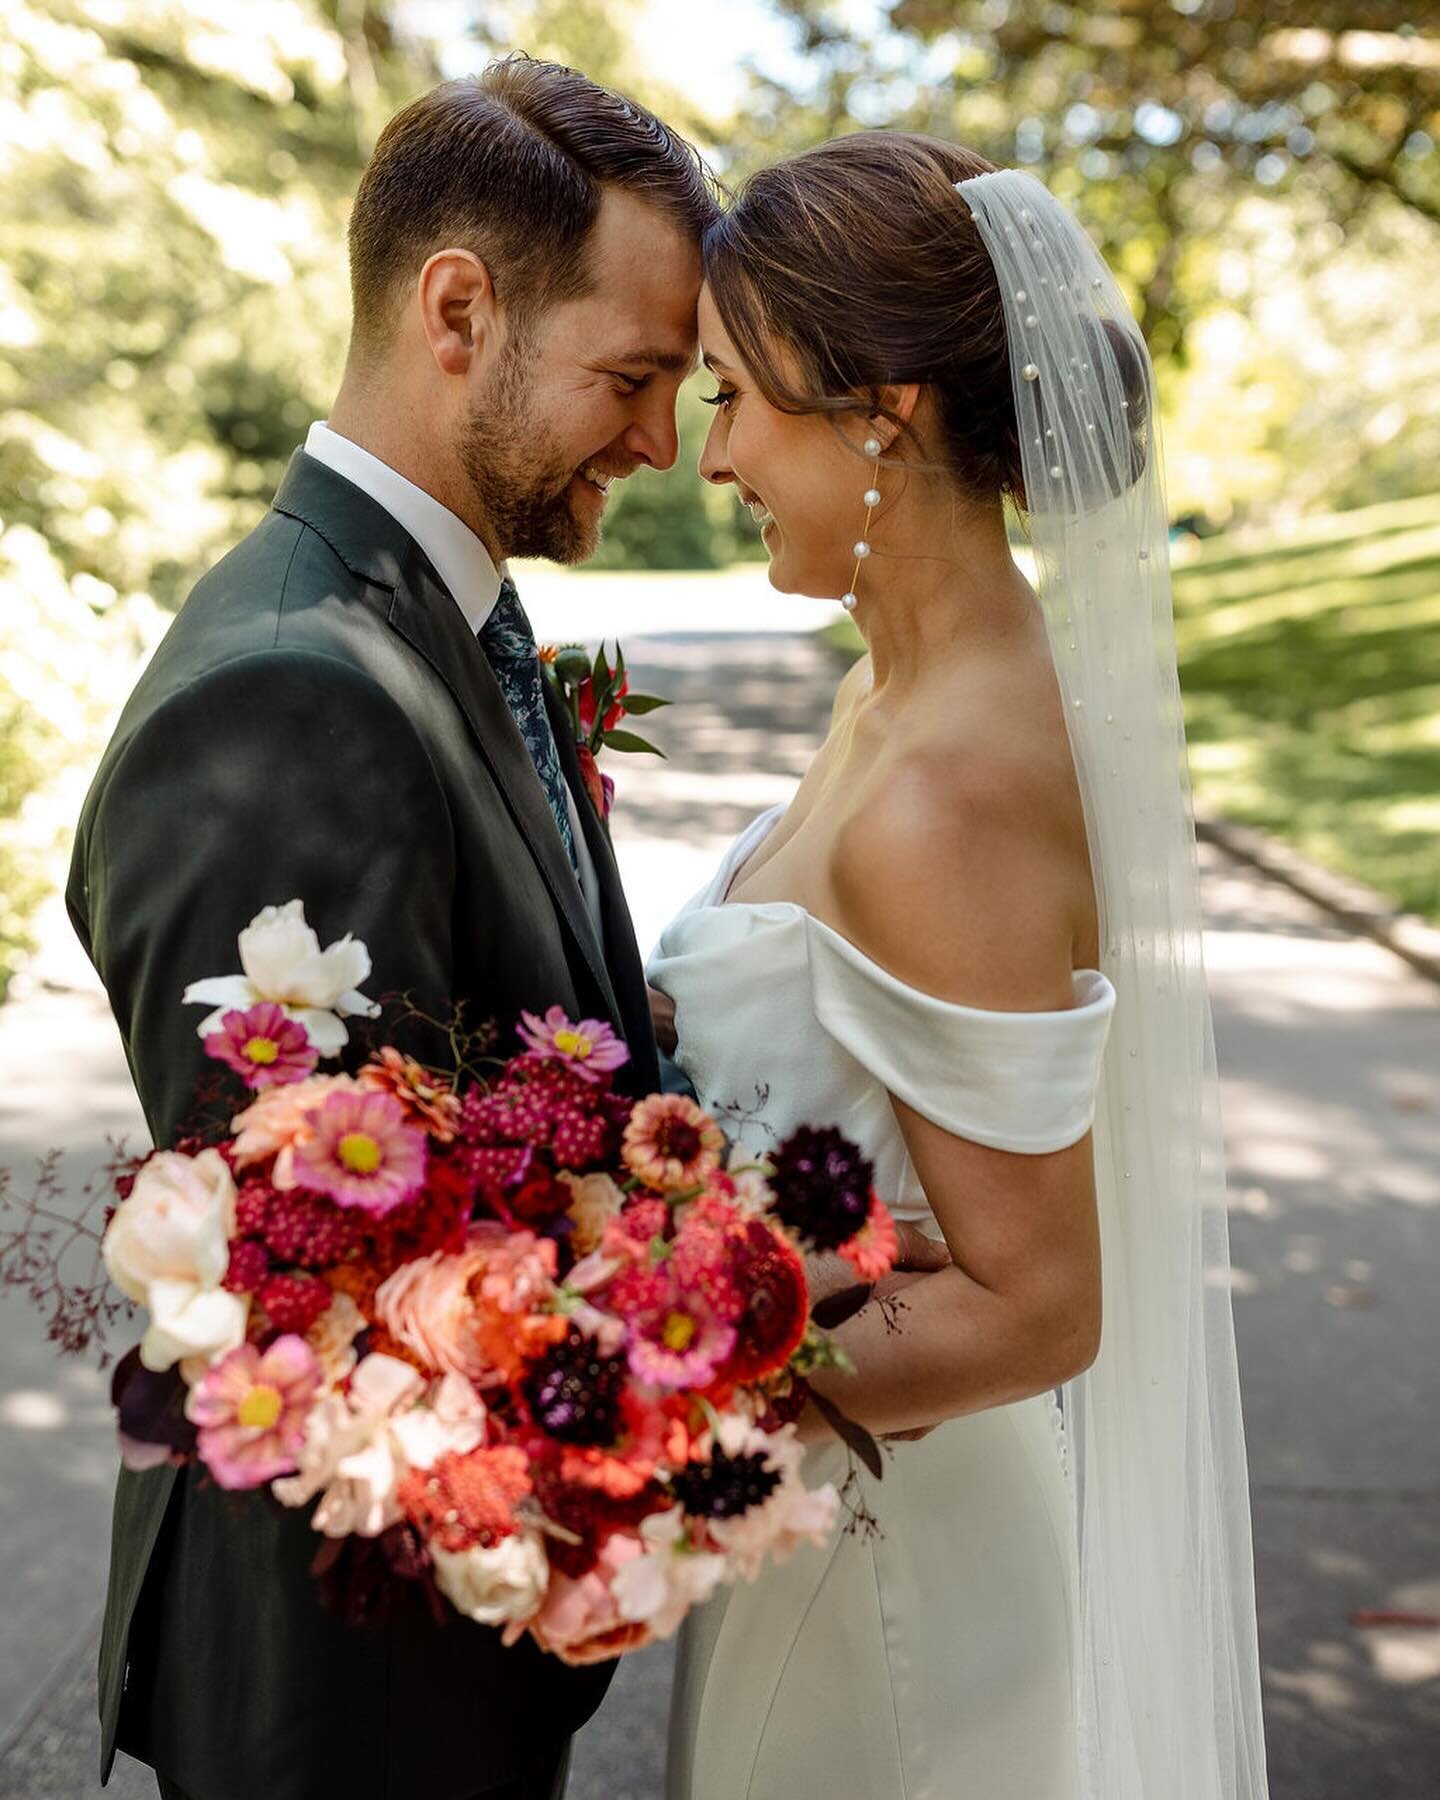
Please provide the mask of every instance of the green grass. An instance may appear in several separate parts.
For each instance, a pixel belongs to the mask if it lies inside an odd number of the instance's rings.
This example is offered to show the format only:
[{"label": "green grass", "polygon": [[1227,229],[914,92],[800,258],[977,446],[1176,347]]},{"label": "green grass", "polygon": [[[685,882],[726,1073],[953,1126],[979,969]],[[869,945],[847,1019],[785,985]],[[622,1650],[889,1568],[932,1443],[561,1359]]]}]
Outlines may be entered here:
[{"label": "green grass", "polygon": [[[1259,543],[1213,538],[1175,572],[1176,631],[1195,791],[1204,809],[1269,829],[1324,864],[1367,882],[1407,909],[1440,921],[1440,497],[1425,497],[1311,519]],[[838,649],[854,654],[859,635],[844,621],[828,635]]]}]

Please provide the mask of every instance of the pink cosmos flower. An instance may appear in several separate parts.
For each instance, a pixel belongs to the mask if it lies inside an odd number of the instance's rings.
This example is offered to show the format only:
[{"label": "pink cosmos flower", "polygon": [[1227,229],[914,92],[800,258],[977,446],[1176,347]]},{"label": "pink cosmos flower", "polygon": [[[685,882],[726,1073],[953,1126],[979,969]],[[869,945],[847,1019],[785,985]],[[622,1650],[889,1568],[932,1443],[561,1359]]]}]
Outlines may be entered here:
[{"label": "pink cosmos flower", "polygon": [[683,1289],[667,1263],[656,1272],[664,1277],[664,1287],[654,1303],[628,1317],[628,1357],[632,1374],[644,1385],[673,1391],[708,1386],[735,1347],[735,1327],[715,1312],[700,1293]]},{"label": "pink cosmos flower", "polygon": [[279,1338],[264,1352],[248,1342],[231,1351],[207,1371],[187,1397],[186,1414],[198,1427],[199,1455],[222,1488],[251,1489],[297,1468],[297,1454],[304,1440],[306,1419],[323,1377],[319,1362],[301,1337],[291,1334]]},{"label": "pink cosmos flower", "polygon": [[294,1172],[296,1184],[326,1194],[340,1207],[354,1207],[374,1217],[383,1216],[413,1197],[425,1180],[428,1147],[425,1132],[409,1123],[404,1107],[388,1092],[366,1091],[332,1093],[310,1117],[311,1135],[296,1145]]},{"label": "pink cosmos flower", "polygon": [[519,1036],[532,1053],[545,1059],[563,1061],[576,1074],[589,1082],[622,1066],[629,1060],[629,1050],[608,1024],[591,1018],[573,1024],[560,1006],[551,1006],[543,1020],[531,1012],[522,1012]]},{"label": "pink cosmos flower", "polygon": [[312,1046],[303,1025],[287,1017],[283,1009],[275,1002],[263,1001],[245,1010],[233,1009],[224,1013],[220,1028],[205,1035],[203,1042],[206,1052],[238,1073],[250,1089],[257,1091],[302,1080],[313,1072],[318,1062],[318,1053]]},{"label": "pink cosmos flower", "polygon": [[270,1179],[275,1189],[286,1190],[295,1187],[294,1160],[296,1149],[313,1135],[313,1119],[324,1100],[333,1094],[360,1092],[358,1081],[347,1075],[313,1075],[305,1080],[267,1089],[232,1120],[235,1166],[241,1170],[274,1156],[275,1162]]},{"label": "pink cosmos flower", "polygon": [[[652,1636],[647,1624],[621,1615],[613,1586],[619,1571],[643,1554],[641,1542],[627,1532],[616,1532],[606,1541],[592,1570],[577,1580],[552,1568],[548,1590],[538,1614],[528,1624],[536,1643],[571,1666],[600,1662],[643,1646]],[[506,1632],[506,1642],[513,1642],[518,1633],[514,1630]]]}]

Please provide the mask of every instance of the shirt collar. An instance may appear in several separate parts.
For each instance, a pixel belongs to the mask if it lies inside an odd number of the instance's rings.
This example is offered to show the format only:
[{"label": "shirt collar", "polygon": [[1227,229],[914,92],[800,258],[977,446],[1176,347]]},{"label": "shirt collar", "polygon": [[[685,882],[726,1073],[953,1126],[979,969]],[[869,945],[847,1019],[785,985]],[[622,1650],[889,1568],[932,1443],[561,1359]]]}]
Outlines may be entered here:
[{"label": "shirt collar", "polygon": [[480,633],[498,601],[502,577],[508,576],[508,563],[497,568],[481,540],[454,512],[379,458],[322,422],[312,423],[305,442],[305,452],[368,494],[389,512],[420,546],[461,610],[473,632]]}]

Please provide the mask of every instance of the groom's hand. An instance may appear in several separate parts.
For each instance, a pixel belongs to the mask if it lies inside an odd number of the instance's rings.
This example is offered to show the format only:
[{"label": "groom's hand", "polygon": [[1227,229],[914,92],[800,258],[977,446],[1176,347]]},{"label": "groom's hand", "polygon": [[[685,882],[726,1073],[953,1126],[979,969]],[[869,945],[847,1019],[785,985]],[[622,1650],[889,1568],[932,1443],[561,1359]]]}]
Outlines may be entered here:
[{"label": "groom's hand", "polygon": [[[948,1266],[952,1259],[945,1242],[932,1239],[912,1224],[896,1221],[898,1251],[892,1274],[886,1276],[874,1291],[885,1295],[897,1291],[913,1281]],[[807,1256],[806,1264],[813,1307],[849,1292],[872,1292],[865,1285],[856,1282],[854,1266],[836,1252],[824,1252]]]}]

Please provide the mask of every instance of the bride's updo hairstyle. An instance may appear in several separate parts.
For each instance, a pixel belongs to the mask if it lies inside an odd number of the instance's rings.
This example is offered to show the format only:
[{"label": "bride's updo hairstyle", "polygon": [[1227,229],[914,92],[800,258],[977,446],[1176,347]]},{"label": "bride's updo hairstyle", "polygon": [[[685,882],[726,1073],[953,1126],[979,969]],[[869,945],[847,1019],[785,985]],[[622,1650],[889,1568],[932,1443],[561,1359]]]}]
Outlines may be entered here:
[{"label": "bride's updo hairstyle", "polygon": [[[768,403],[787,413],[885,418],[914,438],[882,399],[887,385],[921,383],[932,396],[942,437],[938,450],[947,474],[972,499],[1026,501],[1006,323],[996,272],[975,220],[955,184],[995,170],[975,152],[922,134],[876,130],[845,135],[756,173],[741,187],[735,204],[708,228],[703,241],[706,278],[727,331]],[[1148,432],[1147,389],[1140,358],[1128,336],[1113,321],[1091,318],[1096,354],[1110,356],[1129,404],[1129,466],[1084,500],[1102,501],[1136,478],[1144,464]]]}]

